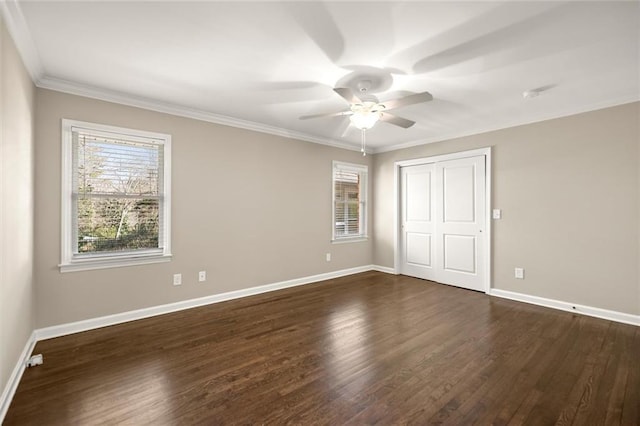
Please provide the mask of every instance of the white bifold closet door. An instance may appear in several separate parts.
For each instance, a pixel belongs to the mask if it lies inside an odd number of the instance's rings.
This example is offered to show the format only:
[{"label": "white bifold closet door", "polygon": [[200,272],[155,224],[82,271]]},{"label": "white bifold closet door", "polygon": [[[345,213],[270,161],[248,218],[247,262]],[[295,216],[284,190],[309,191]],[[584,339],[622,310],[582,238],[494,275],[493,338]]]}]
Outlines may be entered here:
[{"label": "white bifold closet door", "polygon": [[400,196],[401,233],[400,238],[400,273],[416,277],[453,285],[474,290],[485,291],[484,250],[483,235],[485,220],[485,156],[478,156],[410,166],[401,167]]}]

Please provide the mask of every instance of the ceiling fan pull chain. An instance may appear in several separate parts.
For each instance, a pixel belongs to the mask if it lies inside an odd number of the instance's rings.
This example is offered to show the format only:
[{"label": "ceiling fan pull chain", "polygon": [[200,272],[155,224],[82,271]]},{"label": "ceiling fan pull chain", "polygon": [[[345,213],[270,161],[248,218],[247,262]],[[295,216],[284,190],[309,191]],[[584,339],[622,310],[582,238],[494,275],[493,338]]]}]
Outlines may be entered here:
[{"label": "ceiling fan pull chain", "polygon": [[363,128],[361,131],[361,151],[363,156],[366,156],[366,148],[365,144],[366,142],[365,137],[366,129]]}]

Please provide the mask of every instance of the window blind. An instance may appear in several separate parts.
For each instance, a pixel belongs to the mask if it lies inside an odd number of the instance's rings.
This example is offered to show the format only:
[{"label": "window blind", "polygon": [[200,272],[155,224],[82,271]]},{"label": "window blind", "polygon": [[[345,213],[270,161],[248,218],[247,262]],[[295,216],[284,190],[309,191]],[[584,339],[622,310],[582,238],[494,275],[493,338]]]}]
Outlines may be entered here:
[{"label": "window blind", "polygon": [[151,139],[90,131],[72,127],[73,158],[72,193],[73,202],[72,217],[75,243],[74,254],[80,256],[103,254],[129,253],[133,251],[162,251],[163,236],[162,221],[164,197],[163,191],[164,145]]},{"label": "window blind", "polygon": [[354,237],[361,237],[365,235],[365,193],[364,189],[366,178],[366,169],[361,166],[353,167],[343,164],[335,164],[333,176],[334,192],[334,239]]}]

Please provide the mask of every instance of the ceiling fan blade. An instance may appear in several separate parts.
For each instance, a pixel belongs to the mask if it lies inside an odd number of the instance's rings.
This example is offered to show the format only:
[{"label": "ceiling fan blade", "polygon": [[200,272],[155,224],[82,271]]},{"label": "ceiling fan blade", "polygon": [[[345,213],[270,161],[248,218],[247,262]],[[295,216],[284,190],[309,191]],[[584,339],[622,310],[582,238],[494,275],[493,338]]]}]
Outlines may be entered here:
[{"label": "ceiling fan blade", "polygon": [[415,124],[415,122],[401,117],[399,117],[385,112],[381,114],[380,121],[386,122],[398,126],[405,128],[409,128]]},{"label": "ceiling fan blade", "polygon": [[343,98],[350,104],[362,104],[362,100],[357,97],[350,88],[334,88],[333,90]]},{"label": "ceiling fan blade", "polygon": [[336,135],[340,135],[339,137],[340,139],[344,139],[347,135],[353,128],[351,125],[350,120],[346,119],[342,119],[342,123],[340,125],[336,130],[334,133],[334,138]]},{"label": "ceiling fan blade", "polygon": [[349,111],[344,111],[333,113],[324,113],[316,114],[301,116],[298,118],[301,120],[312,119],[316,118],[329,117],[335,117],[340,116],[351,115],[353,111],[347,110]]},{"label": "ceiling fan blade", "polygon": [[387,101],[380,103],[385,106],[386,110],[398,108],[419,103],[431,101],[434,97],[428,92],[421,92],[423,93],[418,93],[401,98]]}]

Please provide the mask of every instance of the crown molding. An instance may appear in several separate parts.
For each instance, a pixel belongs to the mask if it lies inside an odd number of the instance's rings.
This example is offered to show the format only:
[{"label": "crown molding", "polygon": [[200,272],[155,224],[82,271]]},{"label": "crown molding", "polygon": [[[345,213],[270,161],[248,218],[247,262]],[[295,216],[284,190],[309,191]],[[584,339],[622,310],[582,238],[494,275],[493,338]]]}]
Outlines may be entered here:
[{"label": "crown molding", "polygon": [[359,151],[361,147],[350,144],[339,142],[333,140],[260,123],[231,117],[191,108],[110,90],[103,89],[91,86],[45,76],[39,79],[36,83],[37,87],[95,99],[154,111],[233,127],[294,139],[355,151]]},{"label": "crown molding", "polygon": [[[177,105],[115,91],[98,88],[69,81],[44,76],[36,82],[37,87],[90,98],[203,121],[309,142],[354,151],[360,151],[360,146],[277,127]],[[417,140],[392,145],[387,147],[367,148],[367,154],[378,154],[433,143],[481,134],[578,114],[640,101],[640,97],[637,93],[590,104],[565,109],[560,112],[544,113],[525,120],[514,120],[499,124]]]},{"label": "crown molding", "polygon": [[29,28],[17,0],[2,0],[0,3],[0,12],[5,22],[8,31],[13,40],[27,70],[31,78],[34,83],[40,80],[44,74],[44,69],[37,50],[30,33]]},{"label": "crown molding", "polygon": [[404,149],[427,144],[439,142],[491,132],[540,122],[579,114],[606,108],[613,107],[640,101],[640,95],[636,94],[630,94],[624,96],[590,104],[567,108],[560,112],[546,113],[531,117],[525,120],[515,120],[500,124],[489,126],[476,128],[469,131],[456,132],[439,136],[402,143],[386,147],[373,148],[371,153],[376,154]]}]

